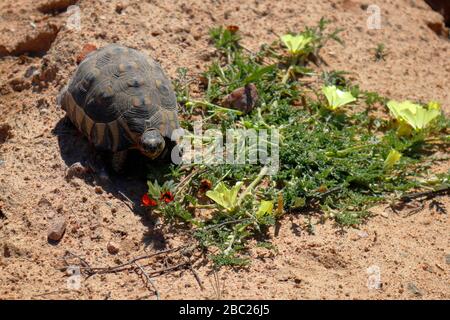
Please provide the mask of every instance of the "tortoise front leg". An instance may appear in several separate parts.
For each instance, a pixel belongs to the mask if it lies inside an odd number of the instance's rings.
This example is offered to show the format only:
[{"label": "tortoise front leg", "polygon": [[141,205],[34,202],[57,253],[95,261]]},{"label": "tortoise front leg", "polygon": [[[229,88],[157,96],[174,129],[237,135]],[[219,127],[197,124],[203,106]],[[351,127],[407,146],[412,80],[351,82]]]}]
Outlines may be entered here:
[{"label": "tortoise front leg", "polygon": [[113,170],[118,173],[121,172],[124,166],[125,162],[127,158],[128,151],[126,150],[122,151],[121,151],[113,153],[112,160],[112,162],[111,162]]}]

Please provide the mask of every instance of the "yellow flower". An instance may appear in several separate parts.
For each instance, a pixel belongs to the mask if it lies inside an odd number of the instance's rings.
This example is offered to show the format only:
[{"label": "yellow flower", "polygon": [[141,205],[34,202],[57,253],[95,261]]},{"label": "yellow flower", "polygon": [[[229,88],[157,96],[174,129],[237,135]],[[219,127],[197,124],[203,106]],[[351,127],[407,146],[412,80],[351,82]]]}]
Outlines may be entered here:
[{"label": "yellow flower", "polygon": [[288,49],[290,54],[295,55],[301,54],[312,40],[312,38],[300,34],[294,36],[290,34],[286,34],[282,36],[281,35],[281,40],[283,43]]},{"label": "yellow flower", "polygon": [[420,105],[407,101],[399,102],[392,100],[386,103],[392,114],[400,123],[400,130],[403,124],[407,124],[411,127],[416,131],[419,131],[424,129],[428,126],[430,122],[441,114],[440,110],[436,108],[436,104],[434,103],[427,109]]},{"label": "yellow flower", "polygon": [[349,103],[356,101],[356,98],[352,96],[353,95],[349,92],[343,91],[339,89],[334,86],[323,86],[322,90],[328,102],[327,108],[334,111],[338,108],[343,106]]}]

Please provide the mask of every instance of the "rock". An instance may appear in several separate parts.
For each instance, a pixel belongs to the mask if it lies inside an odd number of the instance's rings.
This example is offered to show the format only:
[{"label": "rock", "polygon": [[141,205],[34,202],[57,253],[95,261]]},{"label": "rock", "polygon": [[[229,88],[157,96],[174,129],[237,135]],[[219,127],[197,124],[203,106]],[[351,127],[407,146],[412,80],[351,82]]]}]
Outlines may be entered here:
[{"label": "rock", "polygon": [[99,186],[95,186],[94,191],[95,189],[95,193],[100,194],[104,193],[103,192],[103,189]]},{"label": "rock", "polygon": [[366,238],[368,237],[368,233],[364,231],[361,230],[357,232],[357,235],[361,238]]},{"label": "rock", "polygon": [[115,12],[118,14],[121,14],[122,13],[125,8],[126,10],[127,4],[122,3],[118,3],[115,8]]},{"label": "rock", "polygon": [[47,0],[39,5],[37,9],[41,12],[44,13],[55,13],[64,11],[70,6],[75,4],[79,1],[77,0]]},{"label": "rock", "polygon": [[198,28],[191,30],[191,34],[192,34],[194,40],[200,40],[202,36],[202,30]]},{"label": "rock", "polygon": [[66,179],[70,179],[75,176],[80,177],[87,173],[88,169],[85,167],[79,162],[75,162],[67,169],[65,175]]},{"label": "rock", "polygon": [[76,59],[76,63],[79,64],[84,60],[87,55],[93,51],[97,50],[97,47],[93,44],[88,43],[84,45],[81,51],[77,56]]},{"label": "rock", "polygon": [[66,222],[66,218],[63,216],[58,216],[53,219],[50,224],[48,231],[48,240],[55,241],[60,241],[62,238],[64,234],[66,227],[67,223]]},{"label": "rock", "polygon": [[449,264],[450,264],[450,254],[446,255],[445,260],[446,258],[446,263]]},{"label": "rock", "polygon": [[252,82],[243,87],[236,89],[224,98],[222,102],[222,106],[224,107],[238,110],[246,114],[252,111],[256,104],[258,100],[258,94],[256,86]]},{"label": "rock", "polygon": [[360,240],[361,239],[366,238],[368,237],[368,233],[364,231],[360,230],[356,230],[354,234],[353,232],[350,236],[350,239],[354,241]]},{"label": "rock", "polygon": [[117,254],[120,250],[120,247],[114,242],[109,242],[107,245],[107,249],[109,253],[113,255]]},{"label": "rock", "polygon": [[5,142],[10,138],[12,137],[12,128],[9,124],[5,123],[6,124],[0,124],[0,144],[4,143]]}]

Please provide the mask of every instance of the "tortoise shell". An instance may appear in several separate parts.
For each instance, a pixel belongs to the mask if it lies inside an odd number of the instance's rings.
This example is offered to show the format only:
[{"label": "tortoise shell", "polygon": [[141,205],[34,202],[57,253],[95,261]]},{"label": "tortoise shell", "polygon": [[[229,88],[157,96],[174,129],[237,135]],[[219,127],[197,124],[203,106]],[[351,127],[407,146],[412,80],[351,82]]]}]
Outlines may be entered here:
[{"label": "tortoise shell", "polygon": [[179,128],[176,97],[169,81],[158,63],[137,50],[115,44],[111,44],[88,54],[78,67],[73,77],[69,83],[61,92],[58,98],[58,102],[78,129],[99,149],[117,152],[136,147],[143,132],[149,129],[158,129],[163,137],[170,139],[173,130]]}]

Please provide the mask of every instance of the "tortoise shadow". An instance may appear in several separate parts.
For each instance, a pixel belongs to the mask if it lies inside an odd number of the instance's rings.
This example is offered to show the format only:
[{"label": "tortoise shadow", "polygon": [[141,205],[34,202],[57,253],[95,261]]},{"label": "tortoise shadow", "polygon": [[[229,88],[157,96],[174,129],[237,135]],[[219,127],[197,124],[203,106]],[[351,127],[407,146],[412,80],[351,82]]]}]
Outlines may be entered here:
[{"label": "tortoise shadow", "polygon": [[141,206],[141,198],[143,194],[147,192],[147,181],[146,173],[150,164],[157,171],[163,170],[168,167],[169,163],[161,161],[151,161],[146,158],[136,151],[130,150],[129,155],[122,174],[115,173],[112,169],[109,162],[110,154],[96,150],[92,144],[76,128],[67,117],[63,117],[55,126],[52,132],[57,138],[61,156],[68,168],[78,162],[86,169],[84,173],[76,176],[82,179],[88,184],[92,186],[100,186],[105,192],[109,193],[126,204],[134,213],[141,217],[141,221],[148,229],[142,239],[146,246],[151,246],[156,250],[160,250],[165,249],[167,244],[165,236],[160,228],[155,227],[156,221],[148,212],[147,208]]}]

